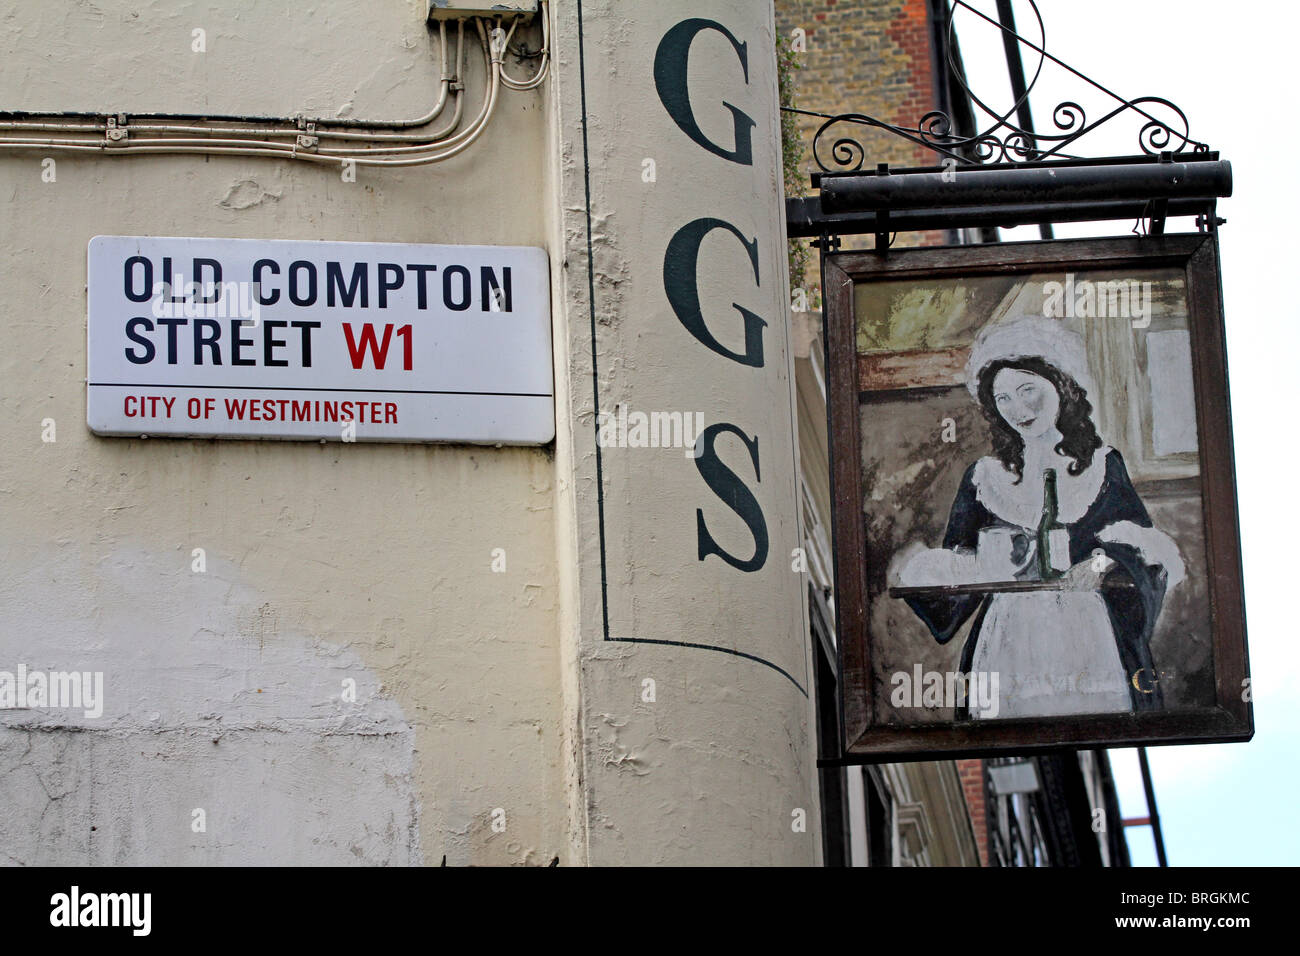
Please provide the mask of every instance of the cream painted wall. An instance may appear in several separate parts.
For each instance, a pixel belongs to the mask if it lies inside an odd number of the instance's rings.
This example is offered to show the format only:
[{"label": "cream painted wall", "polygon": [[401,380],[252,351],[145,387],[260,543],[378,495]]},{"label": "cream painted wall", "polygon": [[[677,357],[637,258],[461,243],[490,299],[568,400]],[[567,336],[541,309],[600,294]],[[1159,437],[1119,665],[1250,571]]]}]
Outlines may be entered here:
[{"label": "cream painted wall", "polygon": [[[576,0],[555,4],[555,72],[538,93],[507,93],[486,136],[463,156],[438,166],[388,171],[361,168],[354,184],[328,168],[253,158],[57,158],[57,182],[42,182],[41,153],[0,154],[0,301],[7,338],[0,365],[0,668],[104,670],[108,703],[103,718],[0,710],[0,862],[41,863],[450,863],[816,863],[819,850],[803,576],[790,566],[800,541],[769,2],[583,2],[588,141],[584,152]],[[538,245],[551,256],[558,439],[546,449],[96,438],[85,429],[85,244],[96,233]],[[0,17],[0,108],[411,116],[429,108],[437,79],[420,0],[296,4],[70,1],[25,5]],[[725,549],[745,554],[751,536],[679,448],[651,458],[607,456],[602,496],[596,493],[594,400],[704,412],[707,423],[732,422],[759,442],[761,481],[734,435],[718,438],[718,455],[755,493],[770,532],[770,558],[754,573],[697,557],[696,509]],[[754,167],[709,163],[656,102],[650,61],[666,29],[688,17],[716,17],[750,45],[748,84],[712,35],[690,66],[705,131],[728,136],[724,97],[756,118]],[[663,248],[673,229],[713,209],[755,240],[762,279],[757,285],[743,249],[711,237],[702,304],[721,341],[740,348],[735,301],[766,317],[764,367],[735,369],[690,337],[662,298]],[[586,188],[590,171],[600,379],[593,393]],[[604,640],[607,613],[618,634],[723,647],[740,653]],[[599,509],[608,501],[606,570],[615,590],[602,595]],[[482,91],[482,65],[470,45],[469,106]],[[653,191],[639,179],[648,149],[660,162]],[[206,29],[207,53],[190,52],[194,28]],[[191,571],[191,549],[206,549],[207,572]],[[507,572],[491,572],[492,549],[506,549]],[[357,704],[339,698],[347,677],[358,682]],[[43,419],[56,420],[57,442],[41,442]],[[191,830],[193,809],[206,810],[207,832]],[[494,808],[505,811],[505,832],[491,829]]]},{"label": "cream painted wall", "polygon": [[[587,853],[592,864],[813,864],[820,858],[805,575],[793,568],[792,551],[800,545],[790,332],[771,4],[733,0],[666,0],[652,4],[586,0],[557,9],[557,123],[565,143],[561,183],[566,266],[559,277],[569,307],[562,331],[571,358],[562,389],[557,457],[561,473],[573,474],[572,527],[563,530],[577,557],[565,594],[582,611],[573,623],[580,651],[565,666],[572,718],[577,724]],[[701,412],[707,426],[735,425],[716,439],[716,456],[749,491],[762,513],[768,553],[759,561],[755,531],[706,482],[695,461],[678,448],[598,447],[596,411]],[[666,252],[685,226],[704,218],[726,220],[741,236],[717,227],[704,238],[696,267],[704,322],[723,349],[742,353],[747,344],[737,304],[762,317],[762,363],[743,365],[708,348],[682,322],[666,293]],[[702,147],[669,115],[655,80],[655,59],[668,33],[695,18],[711,22],[692,39],[687,70],[688,96],[702,134],[726,152],[736,148],[731,103],[753,122],[751,162],[734,162]],[[700,521],[723,550],[756,568],[740,569],[700,549]],[[745,62],[719,26],[743,45]]]},{"label": "cream painted wall", "polygon": [[[65,718],[0,711],[0,842],[12,863],[161,862],[433,863],[545,863],[565,850],[552,452],[548,449],[98,438],[85,429],[86,243],[95,234],[123,234],[548,245],[544,196],[547,135],[543,93],[509,93],[477,148],[443,165],[394,171],[359,169],[356,184],[325,167],[229,157],[57,158],[57,181],[41,182],[41,154],[0,155],[0,302],[4,325],[0,482],[0,668],[104,670],[108,708],[85,734],[36,729]],[[0,19],[0,102],[5,108],[340,113],[383,118],[420,115],[434,103],[438,73],[419,3],[99,3],[22,4]],[[483,66],[470,46],[469,105],[483,90]],[[191,29],[207,29],[207,53],[191,53]],[[346,676],[360,685],[356,705],[339,698]],[[190,572],[192,548],[207,553],[207,573]],[[206,809],[207,833],[191,832],[191,811]],[[41,443],[41,421],[57,422],[57,442]],[[491,572],[491,551],[506,551],[507,572]],[[490,813],[505,809],[506,832],[492,832]]]}]

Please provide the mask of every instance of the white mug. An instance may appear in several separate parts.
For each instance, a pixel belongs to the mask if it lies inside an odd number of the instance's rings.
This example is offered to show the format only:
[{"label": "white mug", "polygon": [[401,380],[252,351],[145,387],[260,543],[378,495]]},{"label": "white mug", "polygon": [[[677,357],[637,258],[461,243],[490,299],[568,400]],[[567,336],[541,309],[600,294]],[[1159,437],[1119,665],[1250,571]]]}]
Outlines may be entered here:
[{"label": "white mug", "polygon": [[976,574],[981,582],[1009,581],[1028,566],[1033,559],[1036,551],[1033,535],[1021,529],[1005,526],[982,529],[979,533],[976,557]]}]

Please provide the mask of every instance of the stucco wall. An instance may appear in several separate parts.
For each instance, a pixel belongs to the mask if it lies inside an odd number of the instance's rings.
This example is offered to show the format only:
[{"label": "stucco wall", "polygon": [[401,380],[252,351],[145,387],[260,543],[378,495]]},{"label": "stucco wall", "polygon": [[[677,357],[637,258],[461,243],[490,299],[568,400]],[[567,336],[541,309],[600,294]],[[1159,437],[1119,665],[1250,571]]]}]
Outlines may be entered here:
[{"label": "stucco wall", "polygon": [[[9,341],[1,354],[0,481],[0,667],[105,672],[105,714],[0,710],[0,844],[11,863],[515,863],[814,863],[819,855],[803,574],[792,565],[799,534],[770,3],[556,3],[554,74],[538,93],[507,93],[485,137],[463,155],[439,166],[385,171],[360,168],[353,184],[330,168],[234,157],[56,158],[56,181],[42,181],[42,153],[0,154],[0,297]],[[85,429],[86,242],[96,234],[316,239],[543,246],[551,259],[557,439],[543,448],[97,438]],[[23,6],[0,19],[0,106],[11,109],[82,109],[409,117],[429,108],[438,79],[419,0],[287,4],[68,2]],[[753,534],[681,448],[608,459],[598,478],[594,409],[622,401],[644,410],[698,411],[757,442],[761,473],[734,432],[718,436],[716,455],[756,497],[769,535],[768,559],[747,572],[698,551],[697,509],[723,550],[744,556]],[[689,66],[703,131],[720,139],[731,131],[724,98],[754,117],[754,162],[740,168],[690,143],[655,97],[653,54],[669,28],[691,17],[717,18],[749,46],[747,78],[716,32]],[[698,344],[668,306],[662,282],[665,245],[680,225],[706,214],[729,219],[754,245],[759,282],[743,247],[710,237],[700,295],[709,324],[730,349],[743,347],[734,301],[765,317],[763,365],[741,368]],[[469,108],[483,91],[482,63],[470,45]],[[653,190],[641,177],[645,156],[660,163]],[[192,52],[194,29],[205,29],[206,53]],[[41,441],[45,419],[56,421],[57,441]],[[346,678],[357,681],[356,703],[341,698]],[[505,550],[506,571],[492,571],[493,549]],[[206,571],[193,571],[193,549],[204,549]]]},{"label": "stucco wall", "polygon": [[[98,234],[546,245],[544,93],[510,93],[477,149],[440,166],[388,171],[360,168],[353,184],[328,167],[226,157],[56,158],[56,181],[42,182],[41,153],[0,154],[0,293],[5,327],[0,504],[0,666],[103,671],[107,708],[97,721],[13,710],[0,712],[0,841],[10,862],[234,862],[427,863],[544,862],[563,852],[564,826],[552,465],[550,449],[97,438],[85,426],[86,243]],[[349,114],[367,119],[420,116],[435,100],[438,72],[419,1],[317,4],[102,2],[22,4],[0,20],[0,104],[12,109]],[[468,110],[483,90],[483,65],[471,45]],[[206,29],[206,53],[191,52],[194,28]],[[194,548],[206,550],[207,572],[191,572]],[[356,704],[340,698],[348,676],[359,685]],[[491,572],[493,548],[506,552],[506,573]],[[206,834],[191,830],[194,808],[206,810]],[[55,419],[57,442],[41,442],[45,418]],[[505,832],[490,829],[495,808],[505,809]]]},{"label": "stucco wall", "polygon": [[[787,278],[782,216],[774,37],[771,4],[722,0],[628,5],[618,0],[586,0],[560,8],[557,31],[559,127],[565,139],[561,185],[564,205],[566,328],[570,356],[557,457],[573,472],[575,570],[569,592],[581,610],[580,652],[567,667],[583,744],[580,755],[589,860],[594,863],[815,863],[820,853],[811,716],[805,576],[793,551],[800,546]],[[707,428],[726,426],[699,462],[676,447],[598,446],[597,414],[699,411]],[[714,348],[670,294],[686,278],[698,278],[700,317]],[[695,261],[673,262],[669,250],[693,224],[710,223]],[[736,479],[717,494],[703,477],[710,460],[721,462]],[[667,107],[683,90],[698,128],[693,136]],[[689,44],[684,74],[675,76],[664,59],[674,42]],[[761,353],[745,336],[741,308],[760,318]],[[762,519],[740,517],[748,493]],[[737,123],[746,131],[748,150],[736,138]],[[710,538],[733,562],[704,544]]]}]

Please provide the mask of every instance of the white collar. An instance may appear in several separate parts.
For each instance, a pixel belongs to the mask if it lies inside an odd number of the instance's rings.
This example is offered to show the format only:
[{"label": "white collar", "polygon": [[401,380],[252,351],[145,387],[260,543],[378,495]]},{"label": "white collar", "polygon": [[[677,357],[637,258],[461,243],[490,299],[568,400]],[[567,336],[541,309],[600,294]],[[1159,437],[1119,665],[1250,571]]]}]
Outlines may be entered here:
[{"label": "white collar", "polygon": [[[982,457],[976,464],[972,477],[978,500],[994,515],[1014,525],[1028,529],[1036,528],[1042,515],[1043,495],[1042,471],[1033,474],[1033,466],[1027,463],[1023,479],[1015,485],[1015,477],[996,457]],[[1090,466],[1078,475],[1070,475],[1067,466],[1073,461],[1066,456],[1054,455],[1057,476],[1058,520],[1063,524],[1072,524],[1082,518],[1099,495],[1106,471],[1106,461],[1111,449],[1104,445],[1095,452]]]}]

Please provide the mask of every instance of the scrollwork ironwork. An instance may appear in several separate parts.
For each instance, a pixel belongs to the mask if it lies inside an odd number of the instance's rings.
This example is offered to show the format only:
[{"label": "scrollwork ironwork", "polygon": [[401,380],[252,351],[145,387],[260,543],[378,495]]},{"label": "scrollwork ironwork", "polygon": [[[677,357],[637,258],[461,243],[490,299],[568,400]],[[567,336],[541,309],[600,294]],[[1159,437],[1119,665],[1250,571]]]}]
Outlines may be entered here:
[{"label": "scrollwork ironwork", "polygon": [[[856,139],[854,127],[877,128],[964,165],[979,165],[1082,158],[1067,151],[1074,143],[1118,117],[1135,114],[1145,120],[1138,132],[1138,147],[1147,155],[1209,152],[1209,145],[1190,138],[1188,121],[1184,112],[1169,100],[1152,95],[1128,100],[1046,51],[1046,27],[1035,0],[1027,0],[1037,21],[1040,40],[1036,44],[971,6],[964,0],[953,0],[952,13],[963,7],[1039,54],[1038,62],[1022,96],[1004,113],[993,109],[975,94],[954,57],[955,18],[949,15],[949,68],[971,102],[996,120],[988,129],[969,135],[958,134],[952,117],[940,111],[927,112],[914,127],[898,126],[861,113],[830,114],[787,108],[791,112],[824,119],[813,138],[813,158],[823,172],[853,172],[861,169],[867,160],[868,149]],[[1058,65],[1112,99],[1117,105],[1091,123],[1082,105],[1072,100],[1061,101],[1051,110],[1051,122],[1056,132],[1030,130],[1019,126],[1011,120],[1037,83],[1048,60]]]}]

